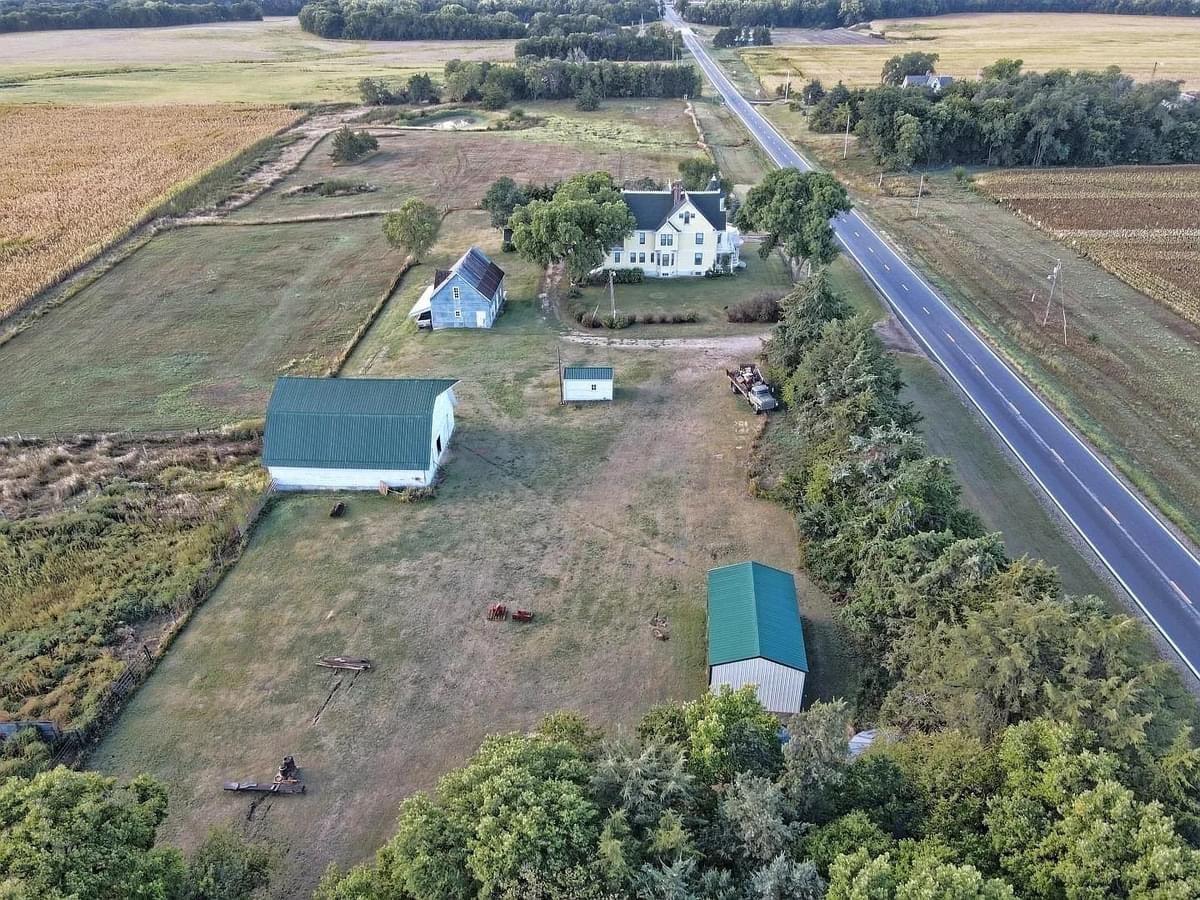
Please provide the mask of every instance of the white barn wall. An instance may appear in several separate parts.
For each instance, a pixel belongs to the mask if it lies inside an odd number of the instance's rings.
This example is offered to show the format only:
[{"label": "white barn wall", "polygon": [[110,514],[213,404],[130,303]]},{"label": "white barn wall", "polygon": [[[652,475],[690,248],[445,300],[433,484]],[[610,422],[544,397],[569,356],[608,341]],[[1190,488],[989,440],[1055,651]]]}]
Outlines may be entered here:
[{"label": "white barn wall", "polygon": [[795,713],[801,711],[806,672],[759,657],[710,667],[710,690],[717,691],[721,685],[727,684],[734,689],[750,684],[755,685],[757,696],[767,710],[774,713]]},{"label": "white barn wall", "polygon": [[394,488],[427,486],[432,482],[434,471],[373,469],[321,468],[268,466],[276,490],[377,490],[381,481]]},{"label": "white barn wall", "polygon": [[[610,379],[584,380],[580,379],[569,379],[563,378],[563,394],[564,402],[609,401],[613,399],[614,380]],[[592,384],[596,385],[596,390],[591,390]]]}]

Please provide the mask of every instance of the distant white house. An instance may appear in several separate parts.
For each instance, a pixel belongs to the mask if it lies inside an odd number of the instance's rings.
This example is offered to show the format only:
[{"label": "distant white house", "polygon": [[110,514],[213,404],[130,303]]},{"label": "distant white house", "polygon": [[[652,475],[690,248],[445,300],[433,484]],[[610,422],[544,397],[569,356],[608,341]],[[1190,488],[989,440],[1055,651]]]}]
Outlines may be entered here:
[{"label": "distant white house", "polygon": [[382,483],[392,488],[426,487],[433,483],[448,450],[454,427],[455,379],[407,379],[282,377],[277,379],[267,411],[262,458],[278,490],[377,490]]},{"label": "distant white house", "polygon": [[923,75],[910,75],[905,77],[901,86],[905,88],[914,87],[927,88],[938,94],[955,81],[952,76],[940,75],[928,72]]},{"label": "distant white house", "polygon": [[612,367],[590,366],[566,366],[562,371],[562,403],[578,402],[609,401],[613,400],[614,382],[614,371]]},{"label": "distant white house", "polygon": [[724,195],[715,181],[704,191],[685,191],[679,183],[673,184],[670,190],[658,191],[623,190],[622,195],[636,219],[635,230],[620,247],[611,247],[601,267],[615,269],[641,268],[649,277],[698,276],[711,269],[728,270],[739,264],[742,241],[739,231],[728,222]]}]

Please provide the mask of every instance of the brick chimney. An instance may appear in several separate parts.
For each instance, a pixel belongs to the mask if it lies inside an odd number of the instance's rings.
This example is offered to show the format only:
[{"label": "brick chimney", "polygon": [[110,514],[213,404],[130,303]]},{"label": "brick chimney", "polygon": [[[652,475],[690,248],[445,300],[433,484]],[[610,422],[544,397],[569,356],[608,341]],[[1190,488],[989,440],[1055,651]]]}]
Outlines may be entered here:
[{"label": "brick chimney", "polygon": [[683,200],[684,193],[681,181],[674,181],[671,186],[672,194],[672,205],[677,205]]}]

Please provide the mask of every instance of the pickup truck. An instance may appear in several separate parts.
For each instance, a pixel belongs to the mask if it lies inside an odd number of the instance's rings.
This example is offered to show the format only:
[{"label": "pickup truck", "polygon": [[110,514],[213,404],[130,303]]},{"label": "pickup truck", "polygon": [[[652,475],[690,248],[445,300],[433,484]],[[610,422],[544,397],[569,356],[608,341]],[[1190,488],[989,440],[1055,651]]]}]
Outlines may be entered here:
[{"label": "pickup truck", "polygon": [[725,370],[733,392],[740,394],[757,415],[777,408],[777,401],[758,367],[752,364],[744,364],[733,370]]}]

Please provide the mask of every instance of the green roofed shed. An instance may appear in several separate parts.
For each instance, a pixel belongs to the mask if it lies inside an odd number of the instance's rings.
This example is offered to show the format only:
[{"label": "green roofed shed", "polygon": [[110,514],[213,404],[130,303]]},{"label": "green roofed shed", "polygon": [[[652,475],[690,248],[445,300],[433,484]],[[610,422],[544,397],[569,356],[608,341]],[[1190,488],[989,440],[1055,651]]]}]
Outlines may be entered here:
[{"label": "green roofed shed", "polygon": [[753,561],[711,569],[708,574],[708,654],[711,686],[755,684],[763,705],[773,712],[794,712],[800,709],[808,664],[793,574]]}]

